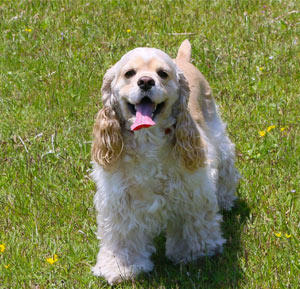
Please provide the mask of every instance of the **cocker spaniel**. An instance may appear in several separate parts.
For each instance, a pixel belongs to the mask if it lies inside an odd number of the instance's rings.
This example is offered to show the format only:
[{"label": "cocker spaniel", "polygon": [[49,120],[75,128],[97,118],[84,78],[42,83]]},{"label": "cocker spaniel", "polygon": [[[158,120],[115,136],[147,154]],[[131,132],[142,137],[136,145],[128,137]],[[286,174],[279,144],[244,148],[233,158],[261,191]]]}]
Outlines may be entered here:
[{"label": "cocker spaniel", "polygon": [[93,143],[92,148],[93,168],[92,177],[98,187],[94,201],[97,211],[98,237],[101,241],[97,262],[93,269],[94,275],[105,277],[110,284],[133,278],[142,271],[148,272],[154,268],[150,258],[155,249],[152,239],[162,231],[166,232],[166,256],[176,263],[192,261],[201,256],[209,256],[222,251],[222,247],[225,242],[220,229],[221,216],[218,208],[230,209],[236,197],[234,193],[240,176],[235,166],[235,155],[234,146],[227,136],[226,127],[220,118],[209,85],[201,73],[190,63],[191,49],[189,41],[185,40],[180,47],[176,59],[172,60],[166,53],[154,48],[137,48],[124,55],[104,76],[102,88],[102,98],[103,106],[97,116],[93,131]]}]

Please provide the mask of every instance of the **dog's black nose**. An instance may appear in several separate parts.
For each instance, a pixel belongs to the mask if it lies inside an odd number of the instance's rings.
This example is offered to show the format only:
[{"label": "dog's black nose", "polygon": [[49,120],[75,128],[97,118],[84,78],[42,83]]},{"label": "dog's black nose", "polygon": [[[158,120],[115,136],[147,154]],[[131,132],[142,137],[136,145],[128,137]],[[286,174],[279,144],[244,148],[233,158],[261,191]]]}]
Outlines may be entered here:
[{"label": "dog's black nose", "polygon": [[150,89],[154,86],[155,86],[155,80],[150,77],[144,76],[140,78],[137,82],[137,84],[141,89],[146,91]]}]

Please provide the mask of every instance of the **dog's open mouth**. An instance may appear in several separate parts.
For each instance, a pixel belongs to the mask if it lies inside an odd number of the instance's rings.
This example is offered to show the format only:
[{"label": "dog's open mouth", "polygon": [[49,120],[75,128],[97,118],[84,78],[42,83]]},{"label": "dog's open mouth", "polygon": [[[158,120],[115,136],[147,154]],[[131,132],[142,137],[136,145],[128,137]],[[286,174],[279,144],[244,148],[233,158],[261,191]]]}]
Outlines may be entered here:
[{"label": "dog's open mouth", "polygon": [[132,114],[136,116],[135,123],[131,126],[131,130],[135,131],[140,129],[149,127],[155,125],[154,118],[161,112],[163,108],[165,103],[163,102],[156,105],[155,103],[151,101],[149,97],[144,97],[140,103],[136,105],[130,104],[132,103],[127,103],[129,109]]}]

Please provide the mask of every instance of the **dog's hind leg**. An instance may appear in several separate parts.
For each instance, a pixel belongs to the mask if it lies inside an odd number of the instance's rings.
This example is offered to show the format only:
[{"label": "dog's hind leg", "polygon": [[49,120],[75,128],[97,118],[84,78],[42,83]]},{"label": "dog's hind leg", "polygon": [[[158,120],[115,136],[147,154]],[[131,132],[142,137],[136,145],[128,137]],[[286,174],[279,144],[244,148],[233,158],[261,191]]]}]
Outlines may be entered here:
[{"label": "dog's hind leg", "polygon": [[202,106],[205,107],[203,114],[206,120],[206,133],[210,143],[211,149],[214,150],[215,158],[215,162],[210,165],[213,169],[217,188],[217,196],[219,207],[226,210],[230,210],[233,206],[234,202],[236,198],[235,191],[241,177],[235,166],[235,147],[229,138],[226,131],[226,124],[221,119],[213,99],[205,98],[202,101]]}]

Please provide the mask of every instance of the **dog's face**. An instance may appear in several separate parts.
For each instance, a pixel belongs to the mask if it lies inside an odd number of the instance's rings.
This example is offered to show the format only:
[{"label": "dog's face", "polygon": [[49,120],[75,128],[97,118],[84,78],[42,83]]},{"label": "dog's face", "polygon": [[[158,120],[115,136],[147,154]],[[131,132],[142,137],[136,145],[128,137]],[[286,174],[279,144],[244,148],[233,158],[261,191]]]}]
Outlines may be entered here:
[{"label": "dog's face", "polygon": [[128,130],[150,129],[149,126],[156,126],[164,133],[168,127],[172,131],[169,136],[173,144],[172,149],[173,153],[178,155],[187,169],[193,170],[204,164],[205,156],[205,149],[196,124],[192,118],[188,109],[189,87],[183,74],[168,55],[160,50],[152,48],[137,48],[127,53],[111,68],[104,74],[102,89],[101,88],[103,107],[99,112],[94,126],[92,155],[95,161],[106,169],[113,169],[117,164],[126,148],[124,144],[124,137],[135,139],[133,134],[126,134]]},{"label": "dog's face", "polygon": [[151,110],[151,117],[158,125],[162,120],[166,120],[172,113],[172,108],[179,97],[180,93],[179,75],[177,67],[169,56],[160,50],[152,48],[137,48],[124,55],[119,62],[114,65],[111,69],[109,75],[113,74],[113,79],[111,82],[111,96],[119,106],[127,127],[135,121],[138,104]]}]

